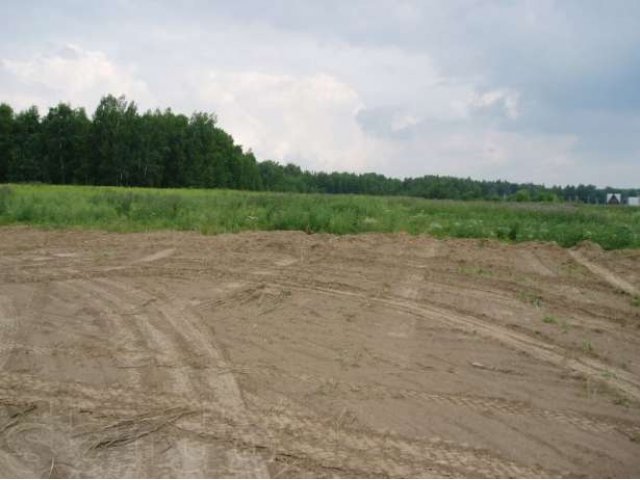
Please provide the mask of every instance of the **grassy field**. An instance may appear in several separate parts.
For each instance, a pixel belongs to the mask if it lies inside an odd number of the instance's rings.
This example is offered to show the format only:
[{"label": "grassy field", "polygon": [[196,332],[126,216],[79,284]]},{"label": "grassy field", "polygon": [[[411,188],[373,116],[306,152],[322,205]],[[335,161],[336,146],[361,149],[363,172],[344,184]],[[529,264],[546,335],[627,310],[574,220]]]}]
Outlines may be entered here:
[{"label": "grassy field", "polygon": [[606,249],[640,248],[640,208],[558,204],[535,204],[441,201],[396,197],[263,193],[222,190],[156,189],[70,186],[24,185],[0,185],[0,225],[24,224],[48,228],[90,228],[124,232],[164,229],[195,230],[207,234],[253,230],[296,230],[342,234],[369,232],[407,232],[413,234],[427,234],[439,237],[494,238],[515,242],[537,240],[554,241],[563,246],[572,246],[583,240],[592,240]]}]

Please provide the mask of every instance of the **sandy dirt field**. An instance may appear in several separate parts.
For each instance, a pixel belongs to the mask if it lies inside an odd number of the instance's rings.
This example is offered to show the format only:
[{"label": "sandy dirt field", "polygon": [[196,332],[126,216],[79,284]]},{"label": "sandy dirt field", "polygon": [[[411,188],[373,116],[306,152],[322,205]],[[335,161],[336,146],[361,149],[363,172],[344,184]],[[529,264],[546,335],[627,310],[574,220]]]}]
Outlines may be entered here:
[{"label": "sandy dirt field", "polygon": [[202,477],[549,477],[639,477],[640,471],[640,250],[604,252],[592,244],[569,250],[547,244],[509,245],[479,240],[442,240],[404,235],[337,236],[284,232],[212,236],[184,233],[121,234],[80,231],[53,231],[0,227],[0,476],[23,477]]}]

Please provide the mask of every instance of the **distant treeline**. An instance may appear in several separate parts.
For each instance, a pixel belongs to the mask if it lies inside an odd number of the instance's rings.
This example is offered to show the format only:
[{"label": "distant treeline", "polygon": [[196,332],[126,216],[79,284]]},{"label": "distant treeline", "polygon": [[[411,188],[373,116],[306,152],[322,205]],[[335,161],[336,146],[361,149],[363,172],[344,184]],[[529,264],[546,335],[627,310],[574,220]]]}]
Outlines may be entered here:
[{"label": "distant treeline", "polygon": [[[0,104],[0,183],[40,182],[44,183],[124,186],[221,188],[291,192],[324,193],[346,193],[380,195],[399,195],[441,199],[472,199],[531,201],[576,201],[588,203],[604,203],[607,189],[599,189],[592,185],[546,187],[532,184],[520,184],[503,181],[485,181],[430,175],[402,180],[373,173],[358,174],[339,172],[328,173],[304,171],[294,164],[281,165],[271,160],[258,162],[250,150],[244,151],[227,132],[216,126],[216,116],[210,113],[196,112],[189,117],[174,113],[169,109],[139,112],[136,104],[121,97],[109,95],[102,98],[91,118],[84,109],[61,103],[41,117],[36,106],[16,113],[8,104]],[[618,190],[623,196],[636,195],[638,190]]]}]

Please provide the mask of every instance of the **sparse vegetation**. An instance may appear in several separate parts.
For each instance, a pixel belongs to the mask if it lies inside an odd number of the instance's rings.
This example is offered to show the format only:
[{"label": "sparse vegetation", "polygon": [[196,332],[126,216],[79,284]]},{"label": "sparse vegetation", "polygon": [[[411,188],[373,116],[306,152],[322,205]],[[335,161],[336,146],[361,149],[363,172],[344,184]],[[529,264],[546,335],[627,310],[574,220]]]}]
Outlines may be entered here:
[{"label": "sparse vegetation", "polygon": [[563,333],[568,333],[569,327],[569,323],[564,319],[559,319],[552,315],[545,315],[542,320],[544,323],[553,325],[557,325]]},{"label": "sparse vegetation", "polygon": [[594,352],[594,348],[590,340],[583,340],[581,347],[582,351],[586,353],[592,353]]},{"label": "sparse vegetation", "polygon": [[480,267],[464,266],[460,266],[462,267],[458,267],[458,272],[466,275],[490,277],[494,274],[492,271],[488,269]]},{"label": "sparse vegetation", "polygon": [[528,291],[521,291],[518,295],[519,299],[525,303],[529,303],[537,308],[541,308],[543,301],[542,297],[534,292]]},{"label": "sparse vegetation", "polygon": [[613,400],[613,404],[625,407],[629,407],[630,403],[629,399],[621,395],[617,395]]}]

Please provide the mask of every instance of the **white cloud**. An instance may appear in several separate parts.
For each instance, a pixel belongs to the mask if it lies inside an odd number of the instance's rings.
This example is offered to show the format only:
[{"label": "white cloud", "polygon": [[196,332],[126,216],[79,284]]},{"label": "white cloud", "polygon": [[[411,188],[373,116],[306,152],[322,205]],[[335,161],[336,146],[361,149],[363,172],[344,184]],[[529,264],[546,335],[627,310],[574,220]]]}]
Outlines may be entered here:
[{"label": "white cloud", "polygon": [[481,179],[503,179],[522,182],[562,183],[569,172],[576,169],[577,162],[574,151],[577,137],[570,135],[530,134],[525,135],[517,132],[508,132],[466,124],[453,129],[435,130],[430,132],[428,128],[409,140],[393,142],[387,152],[392,154],[385,162],[380,162],[382,170],[388,174],[401,176],[405,175],[418,176],[426,174],[436,174]]},{"label": "white cloud", "polygon": [[395,113],[391,119],[391,123],[390,127],[393,132],[398,132],[414,126],[418,124],[420,120],[417,116],[411,113]]},{"label": "white cloud", "polygon": [[112,61],[102,52],[83,49],[75,45],[68,44],[53,53],[43,53],[26,58],[13,59],[9,58],[0,58],[0,67],[3,71],[3,75],[10,77],[9,85],[17,85],[4,94],[6,98],[16,108],[25,108],[33,104],[45,108],[61,101],[91,108],[97,104],[101,96],[108,93],[123,94],[144,104],[151,102],[152,97],[145,82],[135,76],[132,69],[119,65]]},{"label": "white cloud", "polygon": [[[441,87],[436,83],[429,94],[440,98],[432,112],[428,107],[394,110],[387,118],[389,132],[412,131],[408,136],[378,135],[365,131],[357,120],[358,112],[366,111],[366,103],[352,86],[334,76],[326,74],[304,75],[278,74],[250,71],[211,71],[206,74],[193,75],[192,87],[201,106],[217,113],[221,126],[233,134],[237,141],[246,147],[251,147],[259,158],[295,163],[313,170],[375,171],[396,176],[418,176],[432,173],[479,178],[503,178],[520,181],[561,182],[562,176],[575,167],[574,148],[577,138],[567,135],[523,134],[503,131],[474,122],[473,112],[479,110],[497,108],[509,119],[518,117],[518,93],[508,89],[498,89],[479,93],[470,86]],[[439,120],[435,112],[448,111],[449,122]],[[376,118],[386,118],[383,111]]]},{"label": "white cloud", "polygon": [[202,104],[210,106],[217,113],[221,126],[233,134],[240,143],[251,148],[262,158],[271,158],[279,161],[301,163],[303,167],[327,170],[340,169],[359,170],[366,169],[368,141],[355,120],[357,112],[363,107],[363,103],[356,91],[349,85],[328,74],[304,75],[285,75],[248,71],[240,72],[209,72],[204,82],[200,81],[197,87]]},{"label": "white cloud", "polygon": [[520,116],[520,94],[514,90],[508,89],[495,89],[480,93],[476,92],[470,100],[469,103],[469,108],[482,111],[498,107],[508,119],[515,120]]}]

